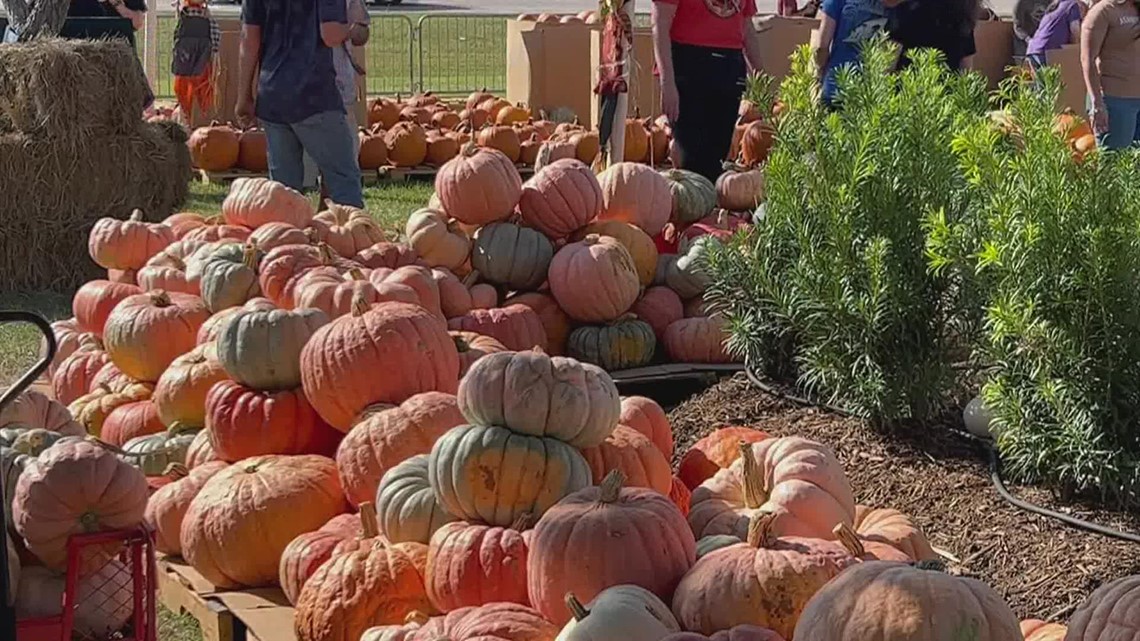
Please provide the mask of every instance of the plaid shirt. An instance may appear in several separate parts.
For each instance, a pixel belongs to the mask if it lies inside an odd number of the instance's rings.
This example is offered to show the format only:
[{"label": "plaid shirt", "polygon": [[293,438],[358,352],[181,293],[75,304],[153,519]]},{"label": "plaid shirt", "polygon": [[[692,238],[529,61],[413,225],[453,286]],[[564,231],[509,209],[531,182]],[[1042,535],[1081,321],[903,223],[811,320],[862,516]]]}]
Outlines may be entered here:
[{"label": "plaid shirt", "polygon": [[179,9],[180,2],[176,0],[173,4],[175,8],[179,10],[180,15],[190,17],[204,17],[209,19],[210,23],[210,35],[213,53],[217,54],[220,47],[220,40],[221,36],[219,27],[216,20],[212,16],[208,8],[205,4],[197,6],[183,6]]}]

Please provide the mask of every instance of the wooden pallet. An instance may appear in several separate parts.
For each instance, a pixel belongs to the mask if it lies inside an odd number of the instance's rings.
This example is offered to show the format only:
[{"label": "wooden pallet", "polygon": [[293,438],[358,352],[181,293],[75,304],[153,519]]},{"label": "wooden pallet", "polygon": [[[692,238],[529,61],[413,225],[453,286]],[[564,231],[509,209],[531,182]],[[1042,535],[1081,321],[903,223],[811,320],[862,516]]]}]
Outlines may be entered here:
[{"label": "wooden pallet", "polygon": [[196,172],[202,184],[211,185],[226,185],[239,178],[268,178],[268,173],[254,172],[237,169],[216,172],[197,168]]},{"label": "wooden pallet", "polygon": [[181,559],[164,558],[158,561],[159,578],[158,585],[160,603],[174,612],[188,614],[197,620],[202,631],[203,641],[296,641],[293,625],[294,611],[279,588],[267,588],[244,590],[222,590],[214,586]]},{"label": "wooden pallet", "polygon": [[670,363],[610,372],[611,376],[617,386],[674,380],[701,379],[705,378],[714,379],[720,376],[728,375],[743,371],[744,367],[742,364]]},{"label": "wooden pallet", "polygon": [[197,621],[201,630],[203,641],[240,641],[239,636],[235,634],[235,620],[233,615],[225,605],[209,596],[201,595],[180,572],[165,560],[160,560],[158,564],[157,586],[159,603],[176,614],[189,615]]},{"label": "wooden pallet", "polygon": [[[378,182],[401,182],[417,178],[434,178],[438,172],[439,167],[424,165],[410,168],[406,167],[387,166],[382,167],[375,172]],[[528,177],[534,173],[533,167],[522,165],[515,165],[522,177]]]}]

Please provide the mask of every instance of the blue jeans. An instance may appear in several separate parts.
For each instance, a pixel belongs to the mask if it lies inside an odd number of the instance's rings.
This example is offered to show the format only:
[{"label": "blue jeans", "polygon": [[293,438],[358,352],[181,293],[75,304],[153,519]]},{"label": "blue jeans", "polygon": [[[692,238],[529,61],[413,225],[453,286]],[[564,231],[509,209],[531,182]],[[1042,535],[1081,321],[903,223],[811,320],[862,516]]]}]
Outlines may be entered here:
[{"label": "blue jeans", "polygon": [[1098,146],[1108,149],[1125,149],[1140,142],[1140,98],[1125,98],[1105,96],[1104,99],[1109,122],[1109,131],[1097,135]]},{"label": "blue jeans", "polygon": [[262,122],[267,138],[270,178],[299,191],[304,189],[304,164],[303,157],[306,152],[313,158],[323,176],[329,198],[339,204],[363,208],[363,197],[360,172],[354,142],[355,134],[350,127],[345,113],[336,110],[319,113],[299,122],[289,124]]}]

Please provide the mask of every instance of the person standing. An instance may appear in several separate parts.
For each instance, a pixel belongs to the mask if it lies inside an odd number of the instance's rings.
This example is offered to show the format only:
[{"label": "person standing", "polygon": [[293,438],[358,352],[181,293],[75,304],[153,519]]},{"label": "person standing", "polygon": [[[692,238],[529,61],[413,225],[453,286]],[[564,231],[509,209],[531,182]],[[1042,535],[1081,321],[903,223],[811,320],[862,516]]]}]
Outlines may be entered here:
[{"label": "person standing", "polygon": [[976,48],[974,32],[981,10],[978,0],[902,0],[894,9],[888,24],[890,35],[901,47],[898,69],[906,68],[910,64],[909,51],[921,48],[932,48],[941,52],[946,66],[953,71],[972,69]]},{"label": "person standing", "polygon": [[1080,39],[1081,22],[1088,9],[1086,0],[1053,0],[1042,17],[1036,30],[1027,43],[1026,57],[1035,72],[1046,65],[1046,56],[1047,52],[1059,49],[1065,45],[1078,43]]},{"label": "person standing", "polygon": [[1100,0],[1091,7],[1082,26],[1080,47],[1082,68],[1088,96],[1089,116],[1100,147],[1111,149],[1123,149],[1140,142],[1140,5],[1140,0]]},{"label": "person standing", "polygon": [[671,124],[682,167],[715,181],[723,171],[722,165],[730,149],[748,65],[755,69],[761,69],[759,38],[752,21],[757,12],[755,0],[654,0],[652,7],[653,41],[662,96],[662,109]]},{"label": "person standing", "polygon": [[[332,50],[343,47],[351,38],[345,0],[244,0],[242,7],[242,29],[239,62],[239,83],[236,115],[240,125],[249,126],[258,118],[266,132],[270,178],[300,191],[304,182],[304,152],[310,153],[324,177],[330,199],[340,204],[363,208],[363,196],[354,143],[355,132],[351,129],[337,85]],[[254,99],[255,74],[257,93]]]},{"label": "person standing", "polygon": [[837,89],[836,77],[840,68],[859,65],[862,46],[886,28],[888,17],[888,9],[898,4],[899,0],[824,0],[821,6],[821,19],[818,40],[813,47],[813,54],[820,79],[822,97],[825,104],[832,105],[836,97]]}]

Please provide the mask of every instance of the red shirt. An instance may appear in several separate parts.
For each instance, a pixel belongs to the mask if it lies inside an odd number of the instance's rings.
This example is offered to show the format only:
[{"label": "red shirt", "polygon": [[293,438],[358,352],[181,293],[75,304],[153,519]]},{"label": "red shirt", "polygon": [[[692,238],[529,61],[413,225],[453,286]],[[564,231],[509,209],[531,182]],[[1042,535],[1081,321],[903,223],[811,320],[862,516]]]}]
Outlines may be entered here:
[{"label": "red shirt", "polygon": [[[744,46],[743,29],[747,21],[757,14],[756,0],[654,0],[676,6],[676,13],[670,32],[670,38],[674,43],[715,48],[741,50]],[[710,5],[717,8],[717,13],[710,9]]]}]

